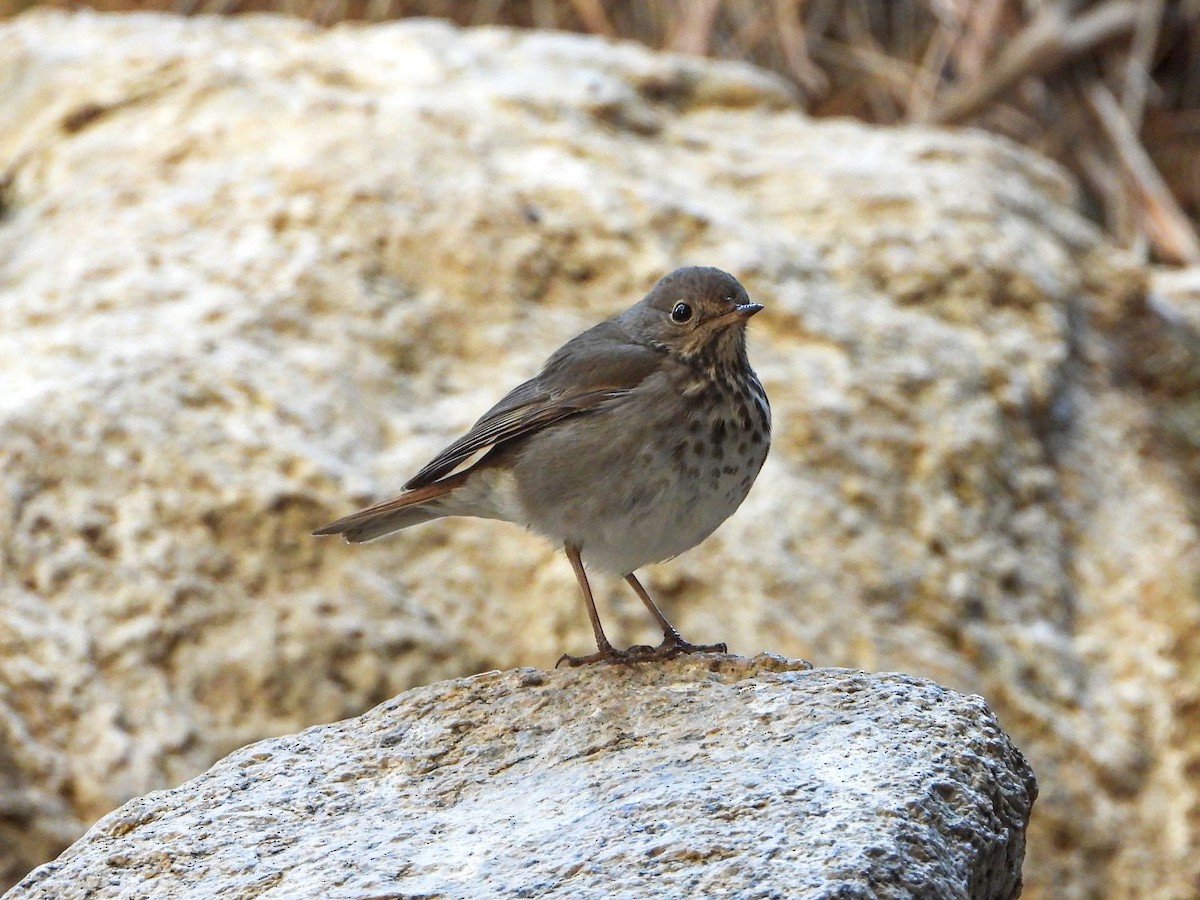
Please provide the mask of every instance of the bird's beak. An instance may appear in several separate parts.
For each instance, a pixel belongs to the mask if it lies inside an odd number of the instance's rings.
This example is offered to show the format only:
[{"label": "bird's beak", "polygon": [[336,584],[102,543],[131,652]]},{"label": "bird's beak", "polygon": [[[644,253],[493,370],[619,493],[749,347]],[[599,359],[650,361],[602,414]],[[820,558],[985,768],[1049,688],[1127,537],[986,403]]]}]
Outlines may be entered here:
[{"label": "bird's beak", "polygon": [[730,312],[719,317],[711,322],[717,328],[722,328],[726,326],[739,323],[743,323],[765,308],[760,304],[754,303],[739,304]]}]

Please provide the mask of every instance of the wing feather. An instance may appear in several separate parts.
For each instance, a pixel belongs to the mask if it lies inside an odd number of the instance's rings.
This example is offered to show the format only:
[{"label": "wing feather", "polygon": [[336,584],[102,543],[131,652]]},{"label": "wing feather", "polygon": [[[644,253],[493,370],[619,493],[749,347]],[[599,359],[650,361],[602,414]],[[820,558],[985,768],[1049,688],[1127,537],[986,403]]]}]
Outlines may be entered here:
[{"label": "wing feather", "polygon": [[417,489],[434,483],[452,473],[464,462],[483,451],[534,432],[567,418],[597,410],[626,396],[660,364],[661,356],[655,349],[631,342],[624,328],[614,320],[608,320],[572,339],[550,358],[539,375],[515,388],[475,423],[469,432],[444,449],[403,486],[407,490]]},{"label": "wing feather", "polygon": [[419,488],[433,483],[450,473],[460,464],[481,451],[533,432],[566,418],[598,408],[607,401],[616,400],[629,392],[621,389],[604,389],[555,398],[546,396],[487,420],[483,420],[440,453],[403,486],[405,490]]}]

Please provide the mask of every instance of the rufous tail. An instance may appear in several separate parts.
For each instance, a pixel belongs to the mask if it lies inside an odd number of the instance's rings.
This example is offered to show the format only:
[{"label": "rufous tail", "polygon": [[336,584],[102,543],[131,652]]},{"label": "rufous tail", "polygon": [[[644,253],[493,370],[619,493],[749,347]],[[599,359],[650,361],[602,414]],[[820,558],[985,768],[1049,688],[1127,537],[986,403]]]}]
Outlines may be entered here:
[{"label": "rufous tail", "polygon": [[460,485],[463,480],[462,475],[450,477],[423,487],[406,492],[394,498],[361,510],[322,527],[312,532],[314,536],[341,534],[347,542],[355,543],[365,542],[402,529],[448,515],[441,507],[441,499]]}]

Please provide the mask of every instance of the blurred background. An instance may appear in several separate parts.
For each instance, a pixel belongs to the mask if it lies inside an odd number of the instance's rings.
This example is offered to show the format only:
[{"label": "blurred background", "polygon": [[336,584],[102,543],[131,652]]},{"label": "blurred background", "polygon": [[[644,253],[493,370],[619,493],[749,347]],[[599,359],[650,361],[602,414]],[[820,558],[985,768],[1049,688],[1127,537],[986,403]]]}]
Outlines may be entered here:
[{"label": "blurred background", "polygon": [[[1028,897],[1200,897],[1200,83],[1200,0],[776,0],[95,4],[95,11],[163,10],[176,16],[60,15],[86,6],[0,2],[0,890],[57,854],[120,802],[188,779],[244,743],[355,715],[415,685],[587,651],[591,638],[570,568],[556,547],[496,523],[454,521],[360,548],[308,537],[312,528],[385,496],[570,336],[626,305],[675,264],[700,261],[734,270],[771,312],[756,319],[750,346],[777,415],[771,457],[746,505],[699,551],[648,572],[648,587],[688,637],[871,670],[903,670],[988,699],[1041,781],[1025,868]],[[657,639],[640,603],[614,579],[597,596],[614,642]],[[537,33],[449,28],[444,22],[540,29]],[[324,26],[439,16],[382,28]]]},{"label": "blurred background", "polygon": [[38,5],[111,11],[156,10],[186,15],[279,12],[325,25],[347,20],[374,22],[409,17],[440,17],[465,25],[498,25],[571,31],[639,42],[656,49],[751,62],[784,76],[795,85],[802,107],[815,117],[851,117],[878,124],[911,123],[971,125],[1001,134],[1057,160],[1074,172],[1086,190],[1087,210],[1122,245],[1146,260],[1175,264],[1200,264],[1200,0],[715,0],[310,0],[167,0],[160,2],[32,3],[0,0],[0,18]]}]

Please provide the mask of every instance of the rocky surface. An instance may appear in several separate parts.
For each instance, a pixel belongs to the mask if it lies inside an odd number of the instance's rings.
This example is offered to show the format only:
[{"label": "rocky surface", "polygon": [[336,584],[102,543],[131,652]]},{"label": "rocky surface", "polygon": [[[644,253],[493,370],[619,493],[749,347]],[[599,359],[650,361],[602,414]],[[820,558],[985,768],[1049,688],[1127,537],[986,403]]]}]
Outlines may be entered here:
[{"label": "rocky surface", "polygon": [[[387,494],[570,335],[632,302],[662,273],[682,263],[714,264],[735,272],[768,310],[754,320],[750,352],[771,396],[777,426],[772,454],[745,507],[702,547],[644,575],[686,637],[862,668],[908,671],[987,698],[1043,782],[1026,868],[1027,897],[1190,896],[1200,884],[1200,582],[1190,401],[1196,361],[1145,291],[1145,278],[1075,212],[1071,183],[1052,165],[985,135],[807,121],[780,84],[760,72],[564,35],[459,30],[429,22],[321,30],[279,18],[192,19],[36,12],[0,25],[0,849],[8,880],[56,853],[96,818],[130,797],[184,780],[247,741],[358,713],[416,683],[587,651],[591,634],[562,554],[514,528],[488,522],[438,522],[362,548],[308,538],[310,528]],[[596,582],[609,635],[628,644],[656,637],[640,603],[617,582]]]},{"label": "rocky surface", "polygon": [[712,657],[551,672],[530,669],[496,672],[412,690],[361,717],[244,747],[183,786],[138,799],[107,816],[56,862],[37,870],[8,899],[42,898],[383,897],[841,896],[1010,898],[1018,895],[1026,827],[1037,789],[1031,772],[984,702],[909,676],[820,669],[778,657]]}]

